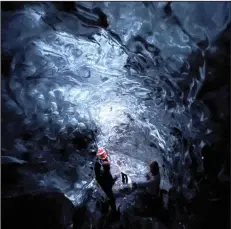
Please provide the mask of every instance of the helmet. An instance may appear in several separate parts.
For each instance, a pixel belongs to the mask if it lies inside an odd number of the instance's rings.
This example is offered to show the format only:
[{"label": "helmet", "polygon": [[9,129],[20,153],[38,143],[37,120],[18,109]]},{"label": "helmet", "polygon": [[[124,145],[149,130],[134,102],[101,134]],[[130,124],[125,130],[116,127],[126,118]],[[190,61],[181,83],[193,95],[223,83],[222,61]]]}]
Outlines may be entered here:
[{"label": "helmet", "polygon": [[99,148],[97,154],[97,155],[101,160],[105,160],[107,157],[108,156],[106,151],[102,148]]}]

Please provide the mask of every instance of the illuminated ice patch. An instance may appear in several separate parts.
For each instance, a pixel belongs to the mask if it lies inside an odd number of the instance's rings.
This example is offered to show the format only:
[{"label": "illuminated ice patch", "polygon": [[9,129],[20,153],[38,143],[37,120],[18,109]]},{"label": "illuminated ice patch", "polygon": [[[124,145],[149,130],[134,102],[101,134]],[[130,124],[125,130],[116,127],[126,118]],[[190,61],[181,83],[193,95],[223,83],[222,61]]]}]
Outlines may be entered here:
[{"label": "illuminated ice patch", "polygon": [[115,123],[119,118],[120,123],[123,119],[125,119],[124,111],[126,110],[125,108],[122,104],[116,103],[104,103],[103,105],[102,103],[98,114],[98,121],[102,124],[115,124]]}]

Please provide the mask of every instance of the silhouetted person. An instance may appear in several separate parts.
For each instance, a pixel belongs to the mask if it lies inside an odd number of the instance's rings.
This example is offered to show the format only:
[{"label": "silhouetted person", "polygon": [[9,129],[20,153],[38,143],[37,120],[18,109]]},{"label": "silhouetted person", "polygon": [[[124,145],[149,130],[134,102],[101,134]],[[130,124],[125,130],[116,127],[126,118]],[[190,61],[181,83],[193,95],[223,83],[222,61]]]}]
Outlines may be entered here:
[{"label": "silhouetted person", "polygon": [[160,177],[159,166],[157,162],[156,161],[152,161],[150,164],[150,170],[148,174],[146,175],[147,181],[137,183],[135,182],[133,183],[134,187],[142,187],[146,189],[144,190],[146,191],[142,192],[143,199],[147,204],[148,207],[149,205],[149,210],[152,210],[152,212],[157,212],[153,210],[155,210],[159,209],[161,207],[160,204]]},{"label": "silhouetted person", "polygon": [[110,201],[111,208],[113,213],[116,213],[116,204],[114,195],[112,189],[113,186],[118,177],[113,178],[113,177],[110,171],[110,164],[107,158],[107,154],[105,150],[103,154],[96,154],[99,156],[96,161],[94,169],[95,173],[96,180],[109,199]]},{"label": "silhouetted person", "polygon": [[159,197],[160,187],[160,177],[159,166],[157,162],[156,161],[152,161],[150,164],[150,170],[148,174],[145,176],[147,177],[147,181],[144,182],[134,183],[135,186],[140,187],[145,187],[148,194],[152,196],[153,197]]}]

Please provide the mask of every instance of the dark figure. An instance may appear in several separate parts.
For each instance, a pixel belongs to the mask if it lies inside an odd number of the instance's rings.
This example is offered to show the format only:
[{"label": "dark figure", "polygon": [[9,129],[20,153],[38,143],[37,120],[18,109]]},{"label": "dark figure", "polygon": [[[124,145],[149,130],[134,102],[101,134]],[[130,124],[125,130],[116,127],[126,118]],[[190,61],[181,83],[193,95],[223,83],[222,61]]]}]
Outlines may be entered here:
[{"label": "dark figure", "polygon": [[109,199],[110,201],[111,208],[113,213],[116,213],[116,207],[115,198],[113,193],[112,188],[114,184],[117,179],[117,177],[115,178],[113,178],[111,173],[110,170],[110,164],[108,160],[107,159],[101,160],[102,159],[97,159],[94,169],[95,171],[96,180]]},{"label": "dark figure", "polygon": [[160,177],[159,166],[157,162],[156,161],[152,161],[150,164],[150,171],[147,175],[147,181],[138,183],[139,184],[133,183],[133,184],[138,187],[145,187],[148,194],[152,196],[153,198],[158,197],[159,197],[160,185]]},{"label": "dark figure", "polygon": [[122,182],[125,184],[129,183],[128,182],[128,177],[125,173],[121,172],[122,176]]},{"label": "dark figure", "polygon": [[141,194],[141,200],[142,198],[146,206],[145,208],[147,212],[152,212],[152,214],[157,214],[157,213],[160,209],[160,177],[159,166],[157,162],[156,161],[152,161],[150,164],[150,171],[147,175],[147,181],[143,182],[135,183],[136,182],[133,183],[134,187],[138,188],[141,187],[145,188],[145,191],[142,191]]}]

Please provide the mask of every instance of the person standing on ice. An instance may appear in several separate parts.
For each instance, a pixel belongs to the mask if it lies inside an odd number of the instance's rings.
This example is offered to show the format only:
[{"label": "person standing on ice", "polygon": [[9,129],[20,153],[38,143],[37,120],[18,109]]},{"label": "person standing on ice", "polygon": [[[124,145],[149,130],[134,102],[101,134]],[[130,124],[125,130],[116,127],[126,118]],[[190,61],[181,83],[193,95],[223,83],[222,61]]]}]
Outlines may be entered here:
[{"label": "person standing on ice", "polygon": [[107,152],[102,148],[100,148],[97,153],[97,160],[96,160],[94,168],[95,176],[97,182],[100,186],[107,196],[109,198],[112,212],[115,213],[117,212],[116,207],[116,203],[115,198],[113,193],[112,188],[118,178],[118,176],[112,176],[110,169],[111,166],[109,161]]},{"label": "person standing on ice", "polygon": [[145,187],[146,189],[147,194],[154,199],[159,197],[160,193],[160,176],[159,165],[157,161],[152,161],[149,166],[150,172],[146,175],[147,181],[136,183],[138,182],[133,182],[133,186],[138,187]]},{"label": "person standing on ice", "polygon": [[149,212],[152,214],[159,214],[161,209],[161,204],[160,182],[161,178],[160,175],[159,166],[157,161],[152,161],[149,166],[150,170],[149,172],[146,176],[147,180],[143,182],[133,182],[133,187],[135,188],[139,188],[143,187],[145,190],[140,193],[140,197],[144,205],[143,209],[147,209],[145,211]]}]

